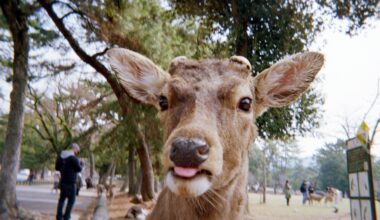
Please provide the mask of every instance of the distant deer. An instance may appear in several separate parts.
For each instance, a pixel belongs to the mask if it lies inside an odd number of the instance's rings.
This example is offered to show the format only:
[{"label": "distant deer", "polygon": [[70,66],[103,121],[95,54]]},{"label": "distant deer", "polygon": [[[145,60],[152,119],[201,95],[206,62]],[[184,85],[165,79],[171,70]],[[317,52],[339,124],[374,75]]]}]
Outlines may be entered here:
[{"label": "distant deer", "polygon": [[167,73],[147,58],[130,50],[114,48],[107,52],[110,64],[126,91],[134,98],[144,103],[153,105],[158,108],[164,131],[164,145],[163,156],[164,170],[166,174],[166,185],[158,197],[156,206],[146,219],[153,219],[172,220],[176,219],[187,220],[207,219],[216,220],[224,219],[229,220],[243,219],[247,198],[248,150],[257,135],[255,119],[270,107],[282,107],[296,100],[309,86],[324,63],[324,58],[322,54],[314,52],[308,52],[291,56],[284,59],[273,65],[255,77],[251,77],[251,65],[246,58],[239,56],[233,56],[229,59],[196,61],[182,57],[176,57],[171,63]]}]

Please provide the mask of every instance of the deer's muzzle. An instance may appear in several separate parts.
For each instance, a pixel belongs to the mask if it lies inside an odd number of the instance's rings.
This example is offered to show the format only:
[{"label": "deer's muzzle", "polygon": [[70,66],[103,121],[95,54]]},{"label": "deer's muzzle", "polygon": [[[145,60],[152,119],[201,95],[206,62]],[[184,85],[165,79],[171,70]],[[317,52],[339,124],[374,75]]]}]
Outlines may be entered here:
[{"label": "deer's muzzle", "polygon": [[209,147],[207,143],[204,140],[196,138],[177,137],[173,142],[171,147],[169,156],[172,161],[176,167],[196,168],[208,159]]}]

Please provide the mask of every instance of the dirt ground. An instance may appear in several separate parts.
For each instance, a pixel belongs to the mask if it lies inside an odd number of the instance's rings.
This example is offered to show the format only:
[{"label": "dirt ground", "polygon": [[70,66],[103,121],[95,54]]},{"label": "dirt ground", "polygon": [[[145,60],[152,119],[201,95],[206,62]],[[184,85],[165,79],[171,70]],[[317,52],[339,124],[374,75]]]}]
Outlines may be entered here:
[{"label": "dirt ground", "polygon": [[[96,206],[97,202],[96,198],[91,204],[86,211],[81,213],[79,217],[79,220],[91,220],[92,218],[93,212]],[[33,214],[37,217],[37,220],[54,220],[56,216],[54,215],[56,214],[35,214],[37,213]],[[73,211],[75,212],[75,205]]]},{"label": "dirt ground", "polygon": [[[109,219],[112,220],[125,220],[125,216],[130,208],[136,204],[131,203],[132,198],[127,195],[127,193],[123,193],[116,195],[112,200],[108,200],[108,202],[107,207],[108,205]],[[154,205],[154,202],[145,202],[147,203],[140,204],[138,205],[149,211],[153,209]]]}]

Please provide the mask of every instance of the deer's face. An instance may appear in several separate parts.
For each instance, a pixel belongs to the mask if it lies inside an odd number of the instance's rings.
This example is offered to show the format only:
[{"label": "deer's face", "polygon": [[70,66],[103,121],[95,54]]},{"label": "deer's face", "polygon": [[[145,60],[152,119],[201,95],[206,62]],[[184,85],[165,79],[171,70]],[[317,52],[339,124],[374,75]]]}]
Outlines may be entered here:
[{"label": "deer's face", "polygon": [[111,62],[111,66],[114,70],[129,94],[140,101],[154,105],[159,109],[164,131],[164,150],[163,160],[166,173],[166,183],[170,190],[180,196],[193,197],[199,196],[210,190],[222,188],[229,184],[240,172],[244,172],[242,161],[246,160],[249,145],[253,143],[256,133],[254,119],[269,107],[279,107],[288,104],[296,99],[309,85],[323,64],[323,55],[316,53],[308,53],[296,55],[282,61],[265,70],[255,78],[251,78],[251,65],[244,57],[234,56],[229,59],[196,61],[180,57],[173,60],[168,73],[162,70],[145,57],[131,51],[123,49],[112,49],[108,52]]},{"label": "deer's face", "polygon": [[220,187],[227,183],[236,176],[241,169],[242,156],[246,155],[248,147],[252,142],[254,137],[254,117],[253,104],[254,96],[249,64],[235,63],[231,60],[196,61],[178,60],[171,65],[169,72],[171,77],[163,88],[160,96],[161,102],[161,117],[165,132],[164,137],[165,142],[164,151],[164,167],[167,172],[166,181],[168,187],[177,194],[187,196],[199,196],[211,188]]}]

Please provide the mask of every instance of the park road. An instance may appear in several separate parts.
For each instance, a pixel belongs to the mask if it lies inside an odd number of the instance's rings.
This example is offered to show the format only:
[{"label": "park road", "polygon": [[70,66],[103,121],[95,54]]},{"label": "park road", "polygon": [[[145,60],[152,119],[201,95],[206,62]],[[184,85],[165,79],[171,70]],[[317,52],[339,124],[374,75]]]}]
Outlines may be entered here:
[{"label": "park road", "polygon": [[[51,216],[53,220],[56,213],[56,211],[59,196],[59,192],[52,192],[52,185],[20,185],[16,187],[17,198],[21,206],[22,207],[28,210]],[[72,220],[79,219],[79,216],[88,209],[91,204],[96,199],[96,195],[95,191],[86,190],[85,188],[82,188],[79,194],[76,198],[76,200],[72,214]]]}]

